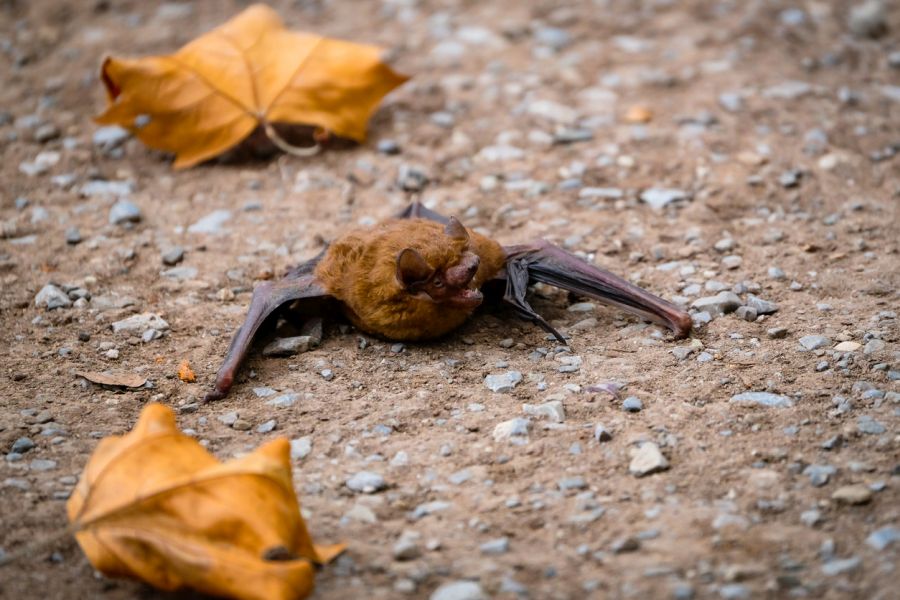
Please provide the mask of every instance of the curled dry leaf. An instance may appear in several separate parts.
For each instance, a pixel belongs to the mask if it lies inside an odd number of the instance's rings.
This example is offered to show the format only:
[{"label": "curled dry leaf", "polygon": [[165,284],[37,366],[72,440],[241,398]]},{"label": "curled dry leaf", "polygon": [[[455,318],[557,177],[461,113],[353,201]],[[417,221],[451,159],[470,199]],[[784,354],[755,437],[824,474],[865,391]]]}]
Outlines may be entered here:
[{"label": "curled dry leaf", "polygon": [[326,563],[343,550],[343,546],[314,546],[306,529],[293,488],[288,441],[279,437],[246,456],[221,464],[196,441],[178,431],[172,409],[152,403],[144,409],[134,429],[126,435],[104,438],[92,455],[66,508],[78,542],[94,567],[108,576],[138,579],[165,591],[188,588],[207,594],[240,599],[296,599],[306,597],[313,589],[314,563]]},{"label": "curled dry leaf", "polygon": [[180,380],[184,382],[189,383],[195,382],[196,376],[194,372],[191,368],[188,360],[185,359],[180,363],[177,375]]},{"label": "curled dry leaf", "polygon": [[627,123],[641,124],[650,122],[653,118],[653,113],[651,109],[645,106],[637,105],[629,107],[624,118]]},{"label": "curled dry leaf", "polygon": [[286,30],[276,12],[263,5],[252,5],[228,22],[187,44],[172,55],[130,59],[106,58],[100,74],[108,92],[109,108],[95,120],[101,124],[116,124],[131,130],[145,145],[176,154],[175,168],[185,168],[216,156],[249,136],[259,126],[283,149],[271,124],[277,123],[313,125],[343,137],[364,141],[367,120],[384,95],[408,79],[381,62],[381,48]]},{"label": "curled dry leaf", "polygon": [[113,386],[136,388],[143,386],[146,382],[146,378],[135,373],[125,372],[111,372],[109,371],[103,372],[76,371],[75,375],[83,378],[93,383],[102,385]]}]

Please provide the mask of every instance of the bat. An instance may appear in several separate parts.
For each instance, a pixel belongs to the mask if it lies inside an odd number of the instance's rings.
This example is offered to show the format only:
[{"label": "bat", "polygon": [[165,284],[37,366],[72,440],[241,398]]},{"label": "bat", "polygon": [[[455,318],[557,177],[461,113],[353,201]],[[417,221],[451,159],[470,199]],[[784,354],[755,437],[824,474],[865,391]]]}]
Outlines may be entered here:
[{"label": "bat", "polygon": [[331,243],[316,257],[289,270],[282,280],[262,283],[255,288],[245,321],[235,333],[206,402],[223,398],[229,393],[239,368],[264,322],[281,314],[292,321],[309,310],[311,304],[331,300],[351,323],[362,331],[395,341],[411,341],[437,338],[461,326],[484,301],[483,289],[500,286],[503,300],[523,319],[534,322],[565,345],[567,340],[532,308],[525,297],[530,284],[541,282],[606,303],[671,329],[677,338],[688,336],[693,323],[689,314],[674,305],[544,240],[506,247],[464,226],[454,217],[446,218],[415,201],[396,217],[371,228],[350,231]]}]

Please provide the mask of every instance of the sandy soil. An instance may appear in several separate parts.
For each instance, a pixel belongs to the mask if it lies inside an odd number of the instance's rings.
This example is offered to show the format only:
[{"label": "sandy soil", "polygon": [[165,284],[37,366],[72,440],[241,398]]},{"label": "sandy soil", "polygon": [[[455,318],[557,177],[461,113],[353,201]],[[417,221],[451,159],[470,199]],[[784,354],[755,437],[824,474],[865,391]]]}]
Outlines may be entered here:
[{"label": "sandy soil", "polygon": [[[103,56],[167,53],[243,8],[244,2],[143,3],[131,1],[57,2],[0,2],[0,218],[0,449],[0,547],[7,554],[65,528],[65,500],[99,437],[128,431],[145,403],[156,400],[180,410],[179,420],[222,459],[243,453],[276,436],[310,439],[312,451],[296,461],[296,488],[316,540],[350,542],[348,553],[318,576],[318,598],[427,597],[443,584],[471,579],[491,598],[601,598],[894,598],[900,541],[881,545],[900,520],[898,341],[898,224],[900,116],[899,11],[887,15],[888,33],[875,39],[849,30],[850,2],[624,2],[278,1],[273,4],[293,27],[391,47],[398,67],[415,78],[388,98],[372,122],[369,142],[309,158],[236,156],[178,173],[169,159],[131,139],[110,152],[94,144],[92,118],[106,102],[96,73]],[[735,288],[743,304],[751,292],[779,308],[751,322],[730,314],[714,319],[685,342],[606,308],[573,313],[565,294],[541,288],[534,306],[571,335],[572,370],[542,331],[502,310],[486,310],[445,340],[396,348],[331,321],[319,348],[284,360],[253,355],[232,395],[217,404],[194,406],[207,389],[248,304],[253,284],[310,256],[341,231],[392,215],[416,198],[508,243],[546,236],[663,296],[687,302]],[[109,581],[96,574],[68,536],[0,569],[0,591],[8,598],[157,597],[138,583]],[[78,193],[91,180],[131,181],[142,219],[129,228],[109,223],[114,197]],[[557,400],[565,407],[562,424],[532,416],[526,444],[494,439],[495,425],[525,415],[521,406]],[[171,326],[163,338],[143,342],[139,333],[113,334],[111,323],[145,311],[161,315]],[[85,383],[75,370],[139,372],[153,388],[118,392]],[[92,299],[52,311],[35,305],[35,295],[49,282],[87,290]],[[630,454],[644,441],[659,445],[670,469],[639,478],[629,473]],[[377,494],[356,494],[344,482],[360,470],[381,474],[389,487]],[[783,395],[791,407],[762,407],[730,401],[749,390]],[[678,189],[687,197],[657,210],[638,199],[649,188]],[[484,376],[513,370],[525,377],[509,394],[488,391]],[[212,234],[190,232],[187,227],[219,209],[230,215]],[[274,408],[253,387],[301,394],[290,408]],[[430,179],[421,191],[403,191],[397,177],[412,166]],[[168,272],[160,256],[177,244],[186,250],[180,271]],[[60,153],[44,174],[23,173],[42,151]],[[398,561],[393,548],[404,533],[420,552]],[[831,496],[853,484],[866,503],[844,504]],[[199,374],[193,385],[174,376],[183,359]],[[402,148],[396,156],[377,152],[377,142],[391,139]],[[251,429],[238,431],[221,419],[236,411]],[[623,385],[619,399],[590,387],[610,382]],[[22,436],[36,445],[19,457],[7,455]],[[621,401],[631,395],[643,401],[641,412],[624,412]],[[621,198],[600,198],[583,188],[615,188]],[[552,143],[575,127],[585,141]],[[613,435],[607,442],[594,439],[598,422]],[[269,434],[255,429],[272,418],[278,423]],[[78,228],[80,244],[66,243],[70,228]]]}]

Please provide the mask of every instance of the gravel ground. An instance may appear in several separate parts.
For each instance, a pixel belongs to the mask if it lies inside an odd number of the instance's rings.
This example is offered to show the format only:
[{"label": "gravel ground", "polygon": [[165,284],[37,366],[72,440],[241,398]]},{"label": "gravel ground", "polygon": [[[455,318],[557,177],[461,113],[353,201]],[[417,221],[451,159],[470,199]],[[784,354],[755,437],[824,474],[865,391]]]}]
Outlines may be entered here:
[{"label": "gravel ground", "polygon": [[[103,55],[167,53],[246,6],[230,0],[164,4],[98,0],[80,3],[0,2],[0,218],[0,554],[65,529],[64,504],[98,438],[130,429],[143,405],[152,400],[176,407],[180,423],[222,459],[241,454],[278,435],[292,440],[296,487],[316,540],[349,542],[349,552],[319,573],[317,598],[488,598],[896,598],[900,544],[900,349],[898,341],[900,150],[900,13],[892,2],[674,1],[466,2],[419,0],[273,2],[291,26],[390,47],[397,67],[415,77],[385,101],[363,146],[336,147],[313,159],[260,155],[258,145],[184,173],[122,132],[91,124],[105,102],[97,73]],[[698,325],[692,339],[676,341],[657,328],[547,288],[536,289],[535,307],[572,338],[567,349],[506,311],[487,309],[454,334],[432,344],[394,344],[362,335],[338,320],[326,321],[321,345],[283,359],[254,354],[231,395],[223,402],[198,406],[248,305],[253,285],[318,252],[326,238],[395,213],[415,198],[507,243],[545,237],[690,308]],[[0,592],[11,598],[156,598],[146,586],[97,577],[71,538],[66,536],[0,570]],[[147,387],[129,391],[103,389],[74,375],[108,368],[146,376]],[[185,359],[199,376],[186,384],[175,375]]]}]

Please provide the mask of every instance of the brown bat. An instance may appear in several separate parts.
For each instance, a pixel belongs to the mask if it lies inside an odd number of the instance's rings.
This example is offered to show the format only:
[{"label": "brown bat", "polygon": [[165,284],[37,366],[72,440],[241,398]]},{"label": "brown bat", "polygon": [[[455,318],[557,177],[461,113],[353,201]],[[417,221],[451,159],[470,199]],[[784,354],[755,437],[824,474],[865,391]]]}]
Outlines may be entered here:
[{"label": "brown bat", "polygon": [[566,339],[530,307],[526,299],[527,287],[539,281],[612,305],[671,329],[677,337],[688,336],[692,325],[690,315],[670,303],[543,240],[523,245],[505,246],[466,228],[454,217],[448,219],[415,202],[395,219],[390,219],[373,228],[350,231],[331,244],[316,257],[290,270],[281,281],[261,283],[254,291],[247,317],[233,338],[224,361],[217,374],[214,388],[205,398],[206,402],[226,396],[258,330],[269,317],[288,307],[302,313],[304,303],[331,298],[339,302],[346,317],[360,330],[392,340],[408,341],[437,338],[460,326],[483,301],[482,287],[495,284],[505,285],[503,299],[523,318],[534,322],[566,345]]}]

